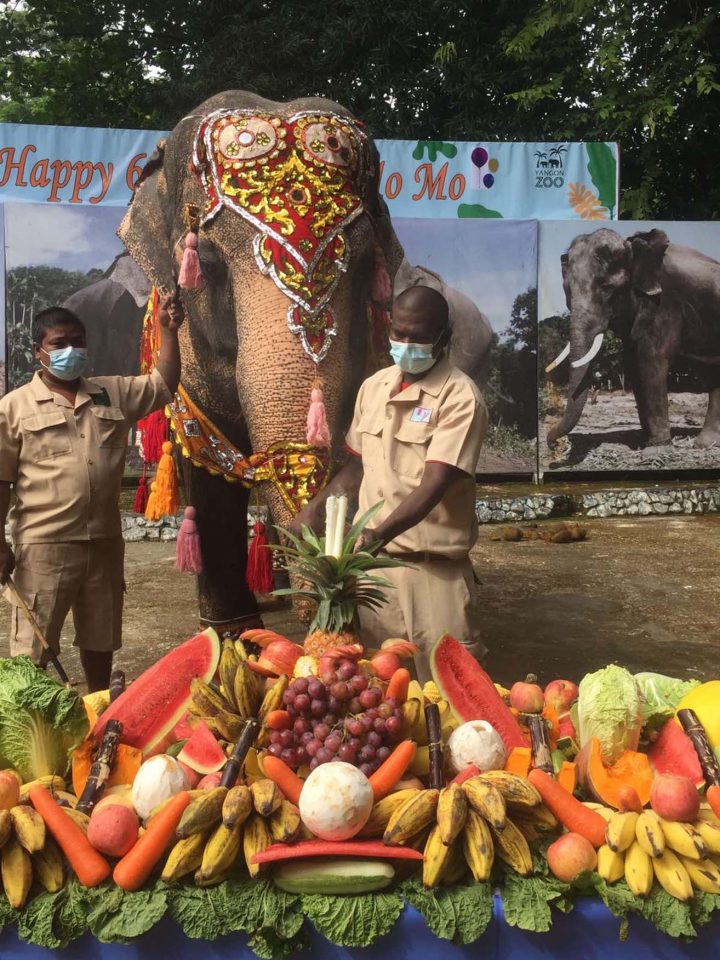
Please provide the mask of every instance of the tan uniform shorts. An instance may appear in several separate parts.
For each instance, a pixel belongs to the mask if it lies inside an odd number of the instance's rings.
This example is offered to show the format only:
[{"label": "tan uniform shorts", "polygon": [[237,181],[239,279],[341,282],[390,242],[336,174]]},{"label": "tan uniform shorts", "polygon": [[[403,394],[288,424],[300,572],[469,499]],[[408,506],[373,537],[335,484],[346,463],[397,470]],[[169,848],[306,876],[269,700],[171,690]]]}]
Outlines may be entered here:
[{"label": "tan uniform shorts", "polygon": [[480,637],[476,597],[476,586],[471,561],[466,558],[459,560],[436,560],[420,562],[409,567],[380,570],[377,574],[392,583],[393,588],[387,590],[388,602],[376,611],[361,607],[359,613],[363,643],[368,647],[377,647],[388,638],[409,639],[421,648],[414,659],[418,680],[422,683],[431,678],[429,666],[429,654],[433,646],[444,633],[448,633],[464,644],[479,659],[487,651]]},{"label": "tan uniform shorts", "polygon": [[[103,539],[55,543],[29,543],[15,545],[16,566],[13,578],[18,591],[32,611],[41,629],[53,649],[58,652],[61,631],[68,613],[72,611],[75,630],[75,645],[88,651],[111,652],[121,647],[123,594],[124,543],[121,537]],[[22,610],[13,605],[10,638],[10,655],[29,654],[37,665],[47,661],[42,655],[42,648]]]}]

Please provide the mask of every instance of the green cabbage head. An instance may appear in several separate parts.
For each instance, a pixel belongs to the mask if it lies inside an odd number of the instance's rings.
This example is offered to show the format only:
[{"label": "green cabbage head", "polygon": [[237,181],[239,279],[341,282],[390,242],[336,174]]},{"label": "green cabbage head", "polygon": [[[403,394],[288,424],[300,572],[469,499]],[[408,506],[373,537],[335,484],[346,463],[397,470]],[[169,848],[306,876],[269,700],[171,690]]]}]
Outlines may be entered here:
[{"label": "green cabbage head", "polygon": [[88,719],[82,700],[74,690],[67,689],[34,665],[28,656],[19,656],[11,659],[0,659],[0,762],[3,767],[12,767],[21,774],[25,782],[44,776],[53,774],[64,776],[68,769],[72,752],[89,731]]},{"label": "green cabbage head", "polygon": [[585,676],[579,686],[578,711],[578,731],[581,747],[595,737],[600,743],[603,763],[607,766],[613,765],[626,749],[637,750],[642,724],[642,704],[639,688],[633,676],[625,668],[612,664],[605,668]]}]

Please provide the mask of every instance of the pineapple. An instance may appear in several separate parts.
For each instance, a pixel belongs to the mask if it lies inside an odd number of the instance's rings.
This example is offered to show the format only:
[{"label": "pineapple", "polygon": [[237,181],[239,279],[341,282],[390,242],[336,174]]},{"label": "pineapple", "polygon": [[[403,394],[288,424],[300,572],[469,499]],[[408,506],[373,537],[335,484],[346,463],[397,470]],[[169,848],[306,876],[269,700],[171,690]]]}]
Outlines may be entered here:
[{"label": "pineapple", "polygon": [[[357,610],[363,606],[377,608],[386,602],[384,587],[389,586],[388,581],[370,573],[374,570],[407,565],[388,556],[377,556],[383,544],[379,540],[365,550],[354,553],[353,549],[361,532],[380,508],[381,504],[377,504],[358,520],[344,539],[328,528],[326,537],[319,537],[309,527],[303,526],[301,537],[297,537],[286,530],[282,531],[290,542],[290,546],[276,546],[272,548],[289,556],[288,570],[300,584],[275,591],[276,595],[285,595],[311,602],[315,610],[304,644],[305,654],[319,658],[329,649],[359,642]],[[334,542],[335,548],[327,547]]]}]

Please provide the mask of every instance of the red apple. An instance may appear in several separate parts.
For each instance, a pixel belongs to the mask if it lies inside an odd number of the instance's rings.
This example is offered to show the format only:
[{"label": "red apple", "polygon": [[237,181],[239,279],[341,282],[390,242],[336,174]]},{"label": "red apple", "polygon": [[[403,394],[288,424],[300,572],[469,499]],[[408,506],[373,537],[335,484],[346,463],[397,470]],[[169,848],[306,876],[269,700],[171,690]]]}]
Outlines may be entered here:
[{"label": "red apple", "polygon": [[597,864],[597,854],[591,843],[584,837],[576,833],[565,833],[548,847],[546,856],[551,872],[560,880],[566,882],[572,882],[581,872],[594,870]]},{"label": "red apple", "polygon": [[700,804],[699,794],[692,780],[688,777],[665,774],[655,776],[651,790],[650,801],[651,807],[659,817],[668,820],[692,822],[697,818]]},{"label": "red apple", "polygon": [[559,716],[566,713],[578,698],[579,693],[578,686],[569,680],[557,679],[547,684],[544,693],[544,697],[545,703],[553,707],[556,712]]},{"label": "red apple", "polygon": [[544,704],[543,690],[536,684],[521,681],[514,683],[510,691],[510,705],[522,713],[531,713],[536,714],[542,712]]}]

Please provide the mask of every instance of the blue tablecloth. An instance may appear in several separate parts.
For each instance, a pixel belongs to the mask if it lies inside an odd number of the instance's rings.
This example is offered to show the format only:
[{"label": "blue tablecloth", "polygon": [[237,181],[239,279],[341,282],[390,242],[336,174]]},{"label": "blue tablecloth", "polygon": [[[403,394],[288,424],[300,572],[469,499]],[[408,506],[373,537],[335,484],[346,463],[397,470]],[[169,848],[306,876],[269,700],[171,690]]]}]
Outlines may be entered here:
[{"label": "blue tablecloth", "polygon": [[[597,900],[578,900],[570,915],[553,911],[553,928],[546,934],[525,933],[504,923],[500,901],[495,897],[493,920],[481,939],[466,947],[457,947],[446,941],[435,938],[428,930],[422,915],[408,905],[390,934],[366,949],[345,949],[330,944],[309,926],[311,948],[298,956],[322,960],[347,960],[353,956],[368,960],[479,960],[546,960],[551,957],[560,960],[715,960],[720,954],[720,917],[702,928],[696,940],[688,943],[667,937],[639,917],[631,917],[629,937],[624,941],[618,940],[620,922]],[[79,939],[64,950],[53,951],[20,942],[14,929],[6,930],[0,937],[0,960],[187,960],[252,960],[253,955],[246,947],[243,935],[234,934],[209,943],[186,939],[172,920],[167,918],[131,945],[101,944],[89,935]]]}]

